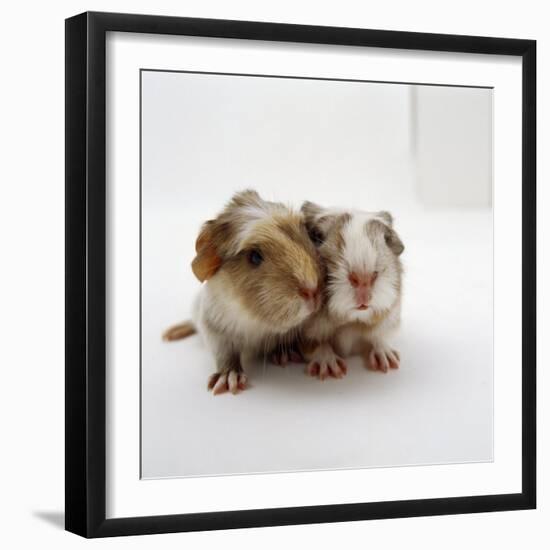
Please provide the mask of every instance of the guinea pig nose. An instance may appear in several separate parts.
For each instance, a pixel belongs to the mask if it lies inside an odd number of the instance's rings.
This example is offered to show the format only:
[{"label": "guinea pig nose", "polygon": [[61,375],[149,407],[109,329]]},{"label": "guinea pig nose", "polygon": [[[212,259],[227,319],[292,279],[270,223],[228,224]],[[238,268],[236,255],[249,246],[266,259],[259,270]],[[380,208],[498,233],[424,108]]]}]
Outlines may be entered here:
[{"label": "guinea pig nose", "polygon": [[310,300],[315,301],[317,298],[319,294],[319,289],[318,287],[312,288],[304,287],[300,287],[298,292],[300,296],[306,300]]},{"label": "guinea pig nose", "polygon": [[319,310],[321,303],[321,293],[319,287],[315,287],[313,288],[304,286],[299,288],[298,291],[299,295],[304,299],[311,313],[313,313]]}]

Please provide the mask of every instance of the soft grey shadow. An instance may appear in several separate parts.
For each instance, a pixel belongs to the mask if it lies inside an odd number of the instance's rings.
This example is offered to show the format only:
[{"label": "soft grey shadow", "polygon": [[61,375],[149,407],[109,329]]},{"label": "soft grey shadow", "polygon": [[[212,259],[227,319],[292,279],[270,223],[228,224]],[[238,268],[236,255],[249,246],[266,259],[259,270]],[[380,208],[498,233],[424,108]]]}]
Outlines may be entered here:
[{"label": "soft grey shadow", "polygon": [[34,511],[33,513],[34,517],[38,518],[53,526],[57,528],[64,529],[65,527],[65,516],[64,512],[60,511]]}]

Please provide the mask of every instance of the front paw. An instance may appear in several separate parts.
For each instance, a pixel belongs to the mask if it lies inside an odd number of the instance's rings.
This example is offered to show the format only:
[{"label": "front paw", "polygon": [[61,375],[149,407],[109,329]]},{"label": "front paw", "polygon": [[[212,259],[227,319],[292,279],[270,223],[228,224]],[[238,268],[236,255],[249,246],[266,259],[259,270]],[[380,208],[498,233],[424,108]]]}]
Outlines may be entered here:
[{"label": "front paw", "polygon": [[334,353],[332,349],[320,348],[315,351],[309,363],[306,368],[306,373],[311,376],[324,380],[328,377],[340,379],[347,373],[347,367],[345,361]]},{"label": "front paw", "polygon": [[228,391],[235,395],[240,391],[245,390],[248,386],[248,380],[246,374],[241,370],[230,370],[225,372],[217,372],[211,375],[208,380],[208,390],[211,390],[214,396]]},{"label": "front paw", "polygon": [[375,345],[365,359],[367,368],[371,370],[377,370],[383,372],[387,372],[389,368],[394,369],[399,368],[400,362],[400,357],[398,352],[382,344],[383,345]]},{"label": "front paw", "polygon": [[293,345],[289,346],[279,346],[271,355],[271,360],[274,364],[282,367],[286,367],[288,363],[304,363],[305,360],[301,352],[297,346]]}]

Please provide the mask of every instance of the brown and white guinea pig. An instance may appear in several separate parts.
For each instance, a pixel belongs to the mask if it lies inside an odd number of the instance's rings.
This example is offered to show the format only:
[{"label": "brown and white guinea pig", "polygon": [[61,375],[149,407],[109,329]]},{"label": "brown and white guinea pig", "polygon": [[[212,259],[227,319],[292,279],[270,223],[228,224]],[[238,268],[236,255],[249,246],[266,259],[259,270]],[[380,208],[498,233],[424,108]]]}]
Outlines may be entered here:
[{"label": "brown and white guinea pig", "polygon": [[398,368],[400,360],[399,354],[389,346],[388,339],[400,323],[402,280],[402,265],[400,259],[404,246],[394,229],[392,216],[387,212],[367,212],[356,210],[327,209],[307,201],[302,207],[309,233],[321,256],[326,270],[325,298],[321,310],[305,322],[303,333],[302,353],[308,362],[307,373],[323,379],[329,376],[340,378],[346,373],[346,366],[342,358],[357,354],[362,356],[367,367],[385,372],[390,368]]},{"label": "brown and white guinea pig", "polygon": [[304,215],[280,203],[264,201],[254,190],[245,190],[236,194],[216,218],[203,224],[196,242],[196,256],[192,263],[192,270],[199,281],[205,282],[195,304],[193,324],[184,323],[168,330],[164,335],[165,340],[179,339],[193,333],[196,327],[206,340],[215,357],[217,372],[210,376],[207,387],[216,394],[228,391],[235,393],[246,388],[247,378],[242,366],[251,358],[272,352],[277,347],[296,337],[296,331],[306,318],[319,309],[322,279],[318,253],[307,232]]}]

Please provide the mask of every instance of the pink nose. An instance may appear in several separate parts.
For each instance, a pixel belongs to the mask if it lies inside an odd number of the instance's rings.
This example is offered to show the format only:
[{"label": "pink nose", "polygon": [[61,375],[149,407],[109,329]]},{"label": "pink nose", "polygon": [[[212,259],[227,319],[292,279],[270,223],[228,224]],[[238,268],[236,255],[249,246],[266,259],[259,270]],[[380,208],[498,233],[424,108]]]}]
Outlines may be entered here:
[{"label": "pink nose", "polygon": [[320,291],[318,287],[312,288],[304,287],[300,287],[298,292],[301,297],[312,306],[312,309],[315,310],[318,308],[320,300]]},{"label": "pink nose", "polygon": [[355,298],[357,309],[362,310],[366,310],[372,297],[372,287],[378,275],[378,272],[368,273],[364,273],[353,271],[348,274],[348,279],[351,285],[355,290]]}]

